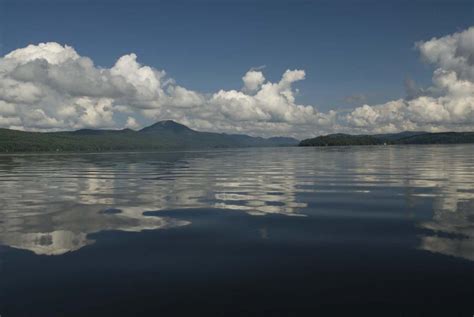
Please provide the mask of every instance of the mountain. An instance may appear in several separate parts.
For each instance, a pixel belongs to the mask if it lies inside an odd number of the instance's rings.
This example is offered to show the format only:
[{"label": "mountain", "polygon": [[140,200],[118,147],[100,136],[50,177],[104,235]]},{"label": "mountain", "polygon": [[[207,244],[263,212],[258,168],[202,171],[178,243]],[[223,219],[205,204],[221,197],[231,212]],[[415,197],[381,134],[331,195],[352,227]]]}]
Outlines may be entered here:
[{"label": "mountain", "polygon": [[66,151],[71,152],[124,151],[157,150],[172,149],[222,148],[239,147],[292,146],[297,145],[299,141],[295,139],[282,137],[270,138],[253,137],[248,135],[202,132],[191,129],[186,126],[171,120],[157,122],[150,126],[137,131],[129,129],[115,130],[82,129],[75,131],[49,132],[28,132],[6,129],[0,129],[0,152],[46,152],[55,151],[59,152]]},{"label": "mountain", "polygon": [[443,132],[441,133],[428,133],[419,135],[415,135],[403,138],[397,140],[397,144],[455,144],[470,143],[474,143],[474,132]]},{"label": "mountain", "polygon": [[143,128],[138,132],[147,133],[172,132],[173,133],[190,133],[197,132],[184,125],[176,122],[172,120],[163,120],[165,121],[160,121],[150,126]]},{"label": "mountain", "polygon": [[254,147],[277,146],[293,146],[297,145],[299,141],[293,138],[277,137],[267,139],[260,137],[254,137],[242,134],[230,134],[222,133],[202,132],[191,129],[186,126],[171,120],[167,120],[158,122],[148,127],[144,128],[137,132],[151,136],[155,136],[172,143],[175,147],[190,148],[215,148],[238,147]]},{"label": "mountain", "polygon": [[360,145],[371,145],[394,144],[451,144],[474,143],[474,132],[453,132],[433,133],[418,131],[405,131],[405,132],[389,134],[363,135],[333,134],[302,140],[299,144],[299,146],[337,146]]}]

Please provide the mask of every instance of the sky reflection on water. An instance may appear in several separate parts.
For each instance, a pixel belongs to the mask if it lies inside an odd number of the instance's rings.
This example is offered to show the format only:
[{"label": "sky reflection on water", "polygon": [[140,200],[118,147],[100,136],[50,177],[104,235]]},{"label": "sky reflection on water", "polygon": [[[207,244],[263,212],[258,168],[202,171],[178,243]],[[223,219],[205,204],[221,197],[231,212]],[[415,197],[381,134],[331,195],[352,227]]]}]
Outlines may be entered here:
[{"label": "sky reflection on water", "polygon": [[[29,250],[39,255],[61,255],[94,243],[89,234],[111,230],[135,232],[190,226],[192,221],[160,215],[160,211],[191,209],[215,209],[233,212],[243,212],[253,216],[275,215],[309,217],[345,217],[349,221],[354,218],[410,217],[414,227],[420,228],[419,243],[414,248],[474,261],[474,147],[469,145],[450,146],[406,146],[331,148],[292,148],[227,150],[200,152],[45,155],[18,155],[0,156],[0,244],[15,248]],[[269,239],[267,228],[261,228],[261,238]],[[150,215],[147,211],[157,211]]]}]

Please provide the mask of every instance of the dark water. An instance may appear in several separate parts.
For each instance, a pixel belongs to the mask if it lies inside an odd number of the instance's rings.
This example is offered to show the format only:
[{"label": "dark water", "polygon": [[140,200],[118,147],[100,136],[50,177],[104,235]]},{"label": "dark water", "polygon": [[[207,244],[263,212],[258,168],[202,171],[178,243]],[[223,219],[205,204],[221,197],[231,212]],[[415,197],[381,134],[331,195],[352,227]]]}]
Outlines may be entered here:
[{"label": "dark water", "polygon": [[202,152],[119,154],[0,156],[0,316],[135,316],[139,315],[236,316],[361,316],[472,316],[474,312],[474,146],[436,146],[250,149]]}]

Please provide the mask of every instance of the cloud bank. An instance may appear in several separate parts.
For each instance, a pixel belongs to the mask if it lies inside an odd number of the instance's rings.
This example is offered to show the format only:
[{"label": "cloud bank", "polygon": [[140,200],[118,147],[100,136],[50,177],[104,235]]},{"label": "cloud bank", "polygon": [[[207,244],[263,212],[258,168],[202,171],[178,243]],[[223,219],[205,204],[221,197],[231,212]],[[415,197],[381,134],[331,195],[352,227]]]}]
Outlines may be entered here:
[{"label": "cloud bank", "polygon": [[419,51],[423,60],[436,66],[433,75],[433,85],[425,89],[416,88],[411,80],[406,83],[409,98],[390,101],[384,104],[372,106],[364,105],[355,109],[344,118],[349,127],[359,132],[391,132],[405,130],[426,130],[433,131],[456,130],[474,130],[474,26],[464,31],[439,38],[434,38],[428,41],[416,43],[416,47]]},{"label": "cloud bank", "polygon": [[474,26],[465,31],[415,44],[423,60],[435,67],[432,87],[420,89],[411,81],[406,83],[409,97],[377,105],[364,105],[347,112],[332,111],[319,112],[316,106],[298,104],[294,83],[305,79],[305,70],[286,70],[278,82],[269,82],[260,69],[251,69],[242,78],[242,88],[234,90],[220,90],[211,94],[205,94],[182,87],[162,70],[140,64],[133,53],[120,57],[111,68],[97,67],[90,58],[79,55],[73,47],[52,42],[28,46],[13,51],[0,58],[0,127],[25,130],[46,131],[86,128],[139,128],[147,122],[163,119],[173,119],[200,130],[253,134],[258,135],[290,135],[302,137],[334,132],[371,133],[410,130],[474,130]]}]

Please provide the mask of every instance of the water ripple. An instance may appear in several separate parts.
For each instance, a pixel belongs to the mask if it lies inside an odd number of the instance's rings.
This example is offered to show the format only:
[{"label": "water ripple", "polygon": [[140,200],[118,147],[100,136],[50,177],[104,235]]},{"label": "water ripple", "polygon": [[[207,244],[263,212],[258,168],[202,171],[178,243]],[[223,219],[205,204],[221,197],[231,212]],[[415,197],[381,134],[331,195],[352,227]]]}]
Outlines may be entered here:
[{"label": "water ripple", "polygon": [[[176,209],[213,208],[257,216],[276,214],[287,216],[364,218],[371,217],[413,218],[413,224],[429,233],[420,237],[419,249],[474,260],[474,146],[407,146],[328,148],[286,148],[227,150],[200,152],[90,154],[64,155],[0,155],[0,244],[33,251],[37,254],[57,255],[76,250],[94,242],[88,238],[89,234],[106,230],[136,231],[164,229],[189,225],[187,221],[158,216],[145,216],[144,212]],[[442,236],[437,233],[460,234],[456,239]],[[120,210],[120,212],[104,212],[104,210]]]}]

